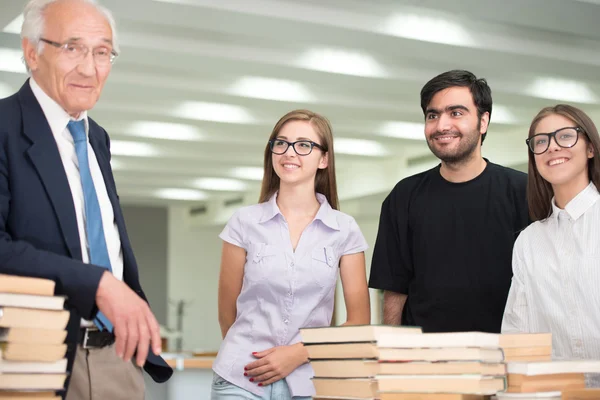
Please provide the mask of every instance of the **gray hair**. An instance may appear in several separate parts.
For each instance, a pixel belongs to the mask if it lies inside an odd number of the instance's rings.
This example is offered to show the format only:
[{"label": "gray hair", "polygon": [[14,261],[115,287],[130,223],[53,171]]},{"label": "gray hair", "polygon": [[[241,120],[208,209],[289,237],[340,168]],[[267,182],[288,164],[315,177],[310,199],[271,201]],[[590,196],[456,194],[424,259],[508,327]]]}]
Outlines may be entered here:
[{"label": "gray hair", "polygon": [[[30,0],[25,7],[23,14],[24,18],[20,35],[22,39],[27,38],[33,44],[37,46],[38,55],[42,52],[43,47],[40,39],[43,34],[45,26],[45,9],[51,4],[61,0]],[[86,3],[94,5],[97,10],[105,17],[111,28],[112,33],[113,47],[116,52],[120,52],[117,37],[116,24],[112,13],[106,8],[98,4],[96,0],[80,0]],[[30,71],[29,66],[26,65],[28,73]]]}]

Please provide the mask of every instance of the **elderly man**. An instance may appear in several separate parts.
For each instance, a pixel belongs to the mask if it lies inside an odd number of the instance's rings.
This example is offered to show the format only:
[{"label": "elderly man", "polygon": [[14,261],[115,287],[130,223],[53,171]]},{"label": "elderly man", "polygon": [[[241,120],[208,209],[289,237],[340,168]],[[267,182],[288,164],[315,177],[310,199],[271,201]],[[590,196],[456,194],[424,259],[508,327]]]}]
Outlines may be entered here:
[{"label": "elderly man", "polygon": [[141,366],[158,382],[165,382],[173,372],[160,356],[160,340],[158,324],[149,307],[139,282],[137,265],[127,233],[110,165],[109,136],[87,113],[97,102],[117,54],[114,23],[110,13],[90,0],[31,0],[25,8],[22,35],[24,59],[31,76],[16,94],[0,101],[0,273],[48,278],[56,281],[56,293],[67,295],[71,316],[68,327],[70,381],[66,399],[144,399],[144,385]]}]

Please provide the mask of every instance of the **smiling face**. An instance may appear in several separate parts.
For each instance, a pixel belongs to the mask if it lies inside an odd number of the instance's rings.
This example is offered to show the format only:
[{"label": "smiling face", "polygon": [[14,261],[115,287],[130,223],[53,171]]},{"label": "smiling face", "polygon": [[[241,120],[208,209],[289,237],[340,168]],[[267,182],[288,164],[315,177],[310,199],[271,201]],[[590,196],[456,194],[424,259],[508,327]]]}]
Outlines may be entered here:
[{"label": "smiling face", "polygon": [[[295,184],[309,182],[314,182],[317,170],[327,168],[327,154],[316,147],[313,148],[311,153],[303,156],[299,156],[290,145],[286,152],[280,155],[276,154],[272,154],[273,169],[279,178],[282,184]],[[281,129],[275,139],[280,139],[292,143],[301,140],[307,140],[322,145],[321,139],[312,126],[309,121],[302,121],[294,120],[286,123]]]},{"label": "smiling face", "polygon": [[[98,100],[111,68],[111,64],[100,66],[95,64],[91,50],[82,60],[73,60],[68,58],[62,50],[44,43],[41,55],[37,51],[37,44],[32,43],[27,39],[23,39],[24,55],[31,72],[32,76],[42,89],[68,113],[72,116],[77,116],[82,112],[92,109]],[[93,5],[77,0],[61,0],[49,5],[45,11],[45,23],[42,38],[62,44],[68,42],[82,44],[91,49],[102,47],[112,50],[112,32],[109,22]]]},{"label": "smiling face", "polygon": [[467,160],[472,156],[477,153],[480,147],[480,136],[487,131],[489,116],[486,112],[480,120],[469,87],[452,87],[440,91],[433,96],[425,112],[425,134],[429,148],[440,160],[450,164],[460,163]]},{"label": "smiling face", "polygon": [[[548,151],[534,156],[537,169],[542,177],[552,185],[555,189],[566,184],[584,188],[589,183],[588,164],[588,160],[593,157],[593,152],[591,144],[586,139],[585,133],[580,133],[577,142],[572,148],[564,148],[559,146],[553,137],[550,141]],[[575,123],[567,117],[556,114],[551,114],[541,119],[535,129],[534,134],[546,133],[550,133],[562,128],[569,127],[576,127]]]}]

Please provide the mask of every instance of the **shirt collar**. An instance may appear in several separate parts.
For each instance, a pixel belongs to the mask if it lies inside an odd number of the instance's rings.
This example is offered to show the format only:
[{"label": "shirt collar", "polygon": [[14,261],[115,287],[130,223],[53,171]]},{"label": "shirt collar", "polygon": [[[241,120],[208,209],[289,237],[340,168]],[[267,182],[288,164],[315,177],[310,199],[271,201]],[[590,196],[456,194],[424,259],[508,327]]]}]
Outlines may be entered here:
[{"label": "shirt collar", "polygon": [[[600,198],[600,194],[598,190],[592,182],[590,182],[587,187],[583,190],[565,206],[565,210],[572,220],[576,220],[580,217]],[[562,210],[556,205],[555,198],[553,197],[551,202],[552,206],[552,218],[556,219]]]},{"label": "shirt collar", "polygon": [[[329,204],[326,198],[323,194],[317,193],[316,197],[320,205],[320,207],[314,219],[322,221],[328,227],[335,230],[340,230],[335,213]],[[280,210],[276,202],[277,192],[276,192],[265,205],[262,217],[259,221],[259,223],[263,223],[272,219],[277,215],[282,215]]]},{"label": "shirt collar", "polygon": [[[63,134],[68,123],[72,118],[58,103],[45,93],[35,80],[31,77],[29,82],[33,93],[41,107],[53,134],[56,137]],[[86,134],[88,133],[89,127],[87,116],[87,111],[82,112],[77,120],[84,120],[85,124]]]}]

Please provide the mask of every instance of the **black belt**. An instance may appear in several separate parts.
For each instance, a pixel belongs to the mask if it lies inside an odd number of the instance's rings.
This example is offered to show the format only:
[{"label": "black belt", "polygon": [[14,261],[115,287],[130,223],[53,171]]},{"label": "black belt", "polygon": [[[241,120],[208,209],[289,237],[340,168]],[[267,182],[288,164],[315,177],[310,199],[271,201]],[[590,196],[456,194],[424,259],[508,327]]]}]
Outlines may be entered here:
[{"label": "black belt", "polygon": [[83,348],[102,348],[110,345],[115,342],[115,338],[114,334],[108,331],[101,331],[94,327],[88,328],[80,328],[80,342]]}]

